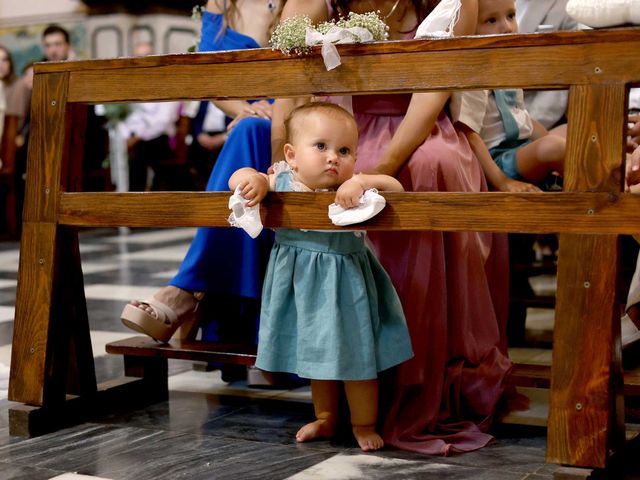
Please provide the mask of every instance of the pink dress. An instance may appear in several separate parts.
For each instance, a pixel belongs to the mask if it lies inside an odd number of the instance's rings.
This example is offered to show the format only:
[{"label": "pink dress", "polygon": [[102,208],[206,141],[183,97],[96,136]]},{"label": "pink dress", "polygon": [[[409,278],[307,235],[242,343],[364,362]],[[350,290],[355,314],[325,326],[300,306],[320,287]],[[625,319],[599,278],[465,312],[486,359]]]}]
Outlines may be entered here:
[{"label": "pink dress", "polygon": [[[477,449],[492,441],[487,431],[505,388],[505,380],[512,366],[507,356],[505,335],[508,287],[508,265],[506,235],[469,232],[372,232],[368,234],[371,245],[397,290],[406,316],[415,357],[393,370],[387,383],[381,383],[381,410],[384,442],[398,448],[429,454],[443,455]],[[455,129],[444,111],[439,117],[430,136],[414,153],[397,174],[406,191],[480,192],[488,189],[480,166],[463,134]],[[353,109],[361,134],[357,155],[357,170],[367,170],[375,167],[403,118],[410,100],[410,95],[353,96]]]}]

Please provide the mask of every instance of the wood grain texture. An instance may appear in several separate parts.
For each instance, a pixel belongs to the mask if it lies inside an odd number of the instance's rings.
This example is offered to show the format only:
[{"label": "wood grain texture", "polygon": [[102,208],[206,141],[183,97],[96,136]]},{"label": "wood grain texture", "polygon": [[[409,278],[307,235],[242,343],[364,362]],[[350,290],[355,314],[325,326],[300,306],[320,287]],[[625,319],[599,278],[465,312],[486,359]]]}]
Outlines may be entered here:
[{"label": "wood grain texture", "polygon": [[106,344],[107,353],[129,356],[136,356],[158,358],[186,359],[194,361],[221,362],[248,365],[254,365],[256,356],[256,347],[252,345],[232,344],[224,344],[200,341],[177,340],[173,339],[162,345],[146,336],[137,336]]},{"label": "wood grain texture", "polygon": [[[619,28],[577,31],[563,31],[540,34],[524,34],[477,36],[464,36],[442,39],[398,40],[363,44],[346,44],[337,46],[341,57],[348,57],[370,55],[380,56],[386,54],[402,52],[406,53],[430,51],[449,51],[476,48],[489,48],[493,49],[523,47],[547,47],[560,45],[617,44],[629,42],[640,41],[640,27],[625,27]],[[135,67],[145,68],[149,67],[173,65],[201,65],[214,63],[251,62],[258,60],[278,60],[290,57],[268,48],[217,52],[191,53],[108,59],[78,60],[38,63],[34,67],[35,73],[47,73],[96,70],[105,71],[112,69]],[[320,47],[314,47],[311,55],[319,56]]]},{"label": "wood grain texture", "polygon": [[66,96],[68,85],[68,74],[62,73],[35,77],[32,101],[32,115],[27,168],[27,177],[23,218],[25,222],[56,222],[58,193],[60,186],[60,176],[62,155],[65,147],[65,132]]},{"label": "wood grain texture", "polygon": [[[373,56],[364,51],[374,45],[360,45],[363,54],[343,55],[341,66],[331,71],[326,70],[320,56],[284,57],[243,62],[232,61],[236,54],[229,55],[229,62],[192,65],[188,56],[183,56],[184,62],[155,66],[118,64],[118,69],[105,65],[106,71],[92,70],[74,70],[70,72],[69,102],[114,102],[189,99],[268,98],[354,93],[363,94],[375,92],[396,93],[417,91],[507,87],[556,88],[577,84],[613,81],[627,82],[640,78],[640,67],[619,54],[620,50],[633,51],[640,49],[640,40],[614,44],[598,43],[531,46],[511,46],[507,48],[477,48],[472,40],[468,49],[430,51],[428,43],[417,49],[408,41],[405,49]],[[518,69],[505,69],[503,65],[519,65]],[[540,57],[546,59],[542,65],[539,61]]]},{"label": "wood grain texture", "polygon": [[[349,228],[376,230],[467,230],[513,232],[556,232],[635,233],[640,231],[640,196],[628,194],[590,193],[560,193],[528,194],[425,192],[395,193],[383,193],[387,201],[387,207],[372,220]],[[227,226],[229,192],[149,192],[145,193],[77,193],[61,194],[59,220],[61,224],[81,226],[113,226],[126,225],[134,227],[193,226]],[[327,216],[327,206],[334,201],[334,193],[270,193],[263,202],[261,213],[263,224],[268,227],[336,229]],[[173,208],[179,202],[181,209]]]},{"label": "wood grain texture", "polygon": [[607,462],[612,431],[617,425],[611,423],[610,413],[616,393],[612,391],[612,377],[615,373],[612,367],[614,331],[620,329],[619,317],[615,295],[618,254],[618,240],[616,235],[595,236],[566,234],[561,236],[557,280],[558,284],[554,338],[547,448],[547,462],[604,468]]},{"label": "wood grain texture", "polygon": [[27,222],[23,224],[15,316],[13,336],[9,390],[8,399],[36,406],[43,405],[45,382],[45,368],[51,345],[49,335],[49,321],[52,309],[52,292],[54,276],[54,256],[56,248],[56,224]]},{"label": "wood grain texture", "polygon": [[[619,401],[622,392],[619,313],[616,298],[619,255],[618,235],[584,235],[562,234],[560,240],[557,282],[558,281],[548,430],[547,461],[578,466],[606,467],[609,452],[624,441],[624,410]],[[622,187],[620,170],[623,156],[626,90],[623,84],[571,86],[568,114],[570,121],[564,184],[565,191],[606,191],[616,195]]]}]

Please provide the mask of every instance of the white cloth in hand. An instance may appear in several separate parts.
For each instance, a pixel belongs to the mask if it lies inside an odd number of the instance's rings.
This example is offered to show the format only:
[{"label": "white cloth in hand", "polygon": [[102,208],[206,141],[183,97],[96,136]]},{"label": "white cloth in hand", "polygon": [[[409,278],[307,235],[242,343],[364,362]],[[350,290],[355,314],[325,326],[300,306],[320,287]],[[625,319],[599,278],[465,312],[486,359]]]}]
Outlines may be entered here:
[{"label": "white cloth in hand", "polygon": [[345,209],[335,203],[328,206],[328,215],[334,225],[341,226],[345,226],[363,222],[377,215],[386,205],[386,200],[380,195],[376,189],[371,189],[364,192],[360,199],[360,204],[356,207]]},{"label": "white cloth in hand", "polygon": [[241,228],[254,239],[261,233],[263,227],[260,216],[259,208],[259,204],[249,207],[247,205],[248,201],[241,194],[241,188],[239,185],[229,199],[229,209],[233,211],[228,218],[228,222],[235,227]]}]

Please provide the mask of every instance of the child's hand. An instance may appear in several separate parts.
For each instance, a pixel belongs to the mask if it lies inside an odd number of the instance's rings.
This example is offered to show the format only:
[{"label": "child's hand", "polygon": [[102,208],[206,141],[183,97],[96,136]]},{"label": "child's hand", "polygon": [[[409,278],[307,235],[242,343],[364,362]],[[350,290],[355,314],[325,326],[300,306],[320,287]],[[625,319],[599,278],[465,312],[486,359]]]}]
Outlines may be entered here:
[{"label": "child's hand", "polygon": [[501,192],[515,193],[538,192],[542,192],[542,190],[536,186],[532,184],[508,178],[498,187]]},{"label": "child's hand", "polygon": [[630,125],[627,134],[627,149],[628,153],[631,153],[640,146],[640,115],[629,115],[628,120]]},{"label": "child's hand", "polygon": [[365,190],[361,182],[360,182],[355,176],[345,182],[338,188],[334,202],[344,209],[356,207],[360,204],[360,199]]},{"label": "child's hand", "polygon": [[637,147],[631,155],[627,155],[626,168],[626,177],[625,182],[626,186],[625,190],[634,193],[640,193],[640,147]]},{"label": "child's hand", "polygon": [[247,206],[250,207],[259,203],[266,195],[269,190],[269,183],[267,178],[264,174],[257,173],[247,176],[240,185],[242,196],[248,201]]}]

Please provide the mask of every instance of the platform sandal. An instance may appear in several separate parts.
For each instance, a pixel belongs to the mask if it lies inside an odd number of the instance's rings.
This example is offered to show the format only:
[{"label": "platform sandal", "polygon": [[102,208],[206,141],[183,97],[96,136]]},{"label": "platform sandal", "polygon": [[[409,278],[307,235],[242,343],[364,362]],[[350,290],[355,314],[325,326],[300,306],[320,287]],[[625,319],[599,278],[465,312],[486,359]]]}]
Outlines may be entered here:
[{"label": "platform sandal", "polygon": [[149,336],[160,342],[167,343],[171,338],[188,339],[193,338],[197,329],[198,309],[200,302],[204,296],[204,292],[194,292],[193,296],[196,301],[195,307],[179,317],[171,307],[153,297],[143,301],[139,304],[149,306],[155,311],[154,315],[140,308],[131,304],[127,304],[124,308],[121,314],[121,319],[124,325],[131,329]]}]

